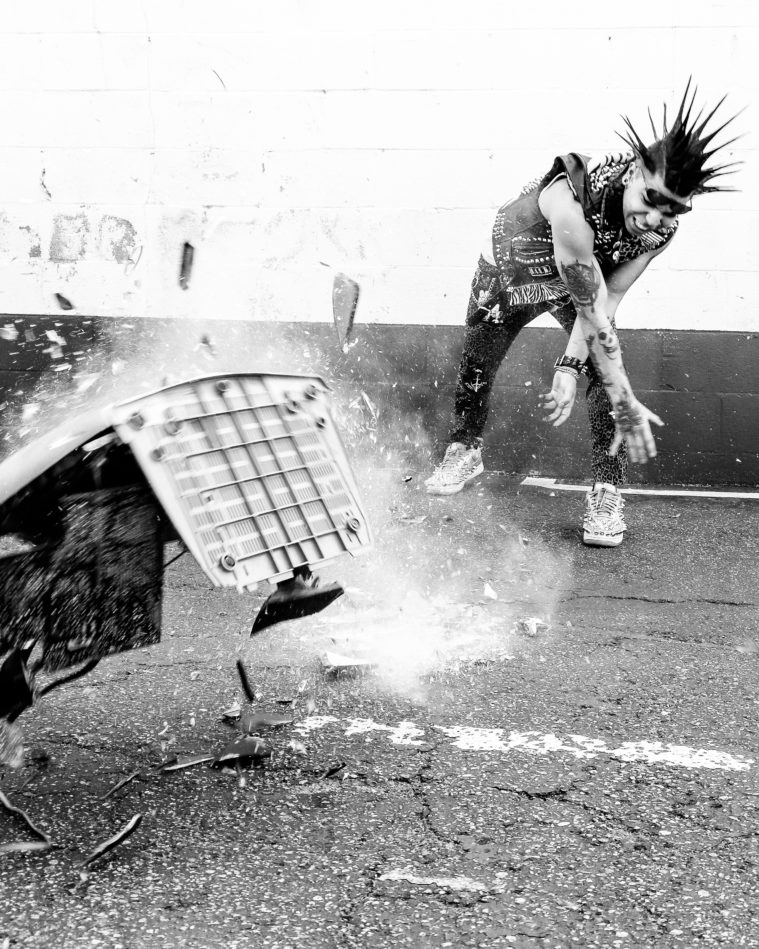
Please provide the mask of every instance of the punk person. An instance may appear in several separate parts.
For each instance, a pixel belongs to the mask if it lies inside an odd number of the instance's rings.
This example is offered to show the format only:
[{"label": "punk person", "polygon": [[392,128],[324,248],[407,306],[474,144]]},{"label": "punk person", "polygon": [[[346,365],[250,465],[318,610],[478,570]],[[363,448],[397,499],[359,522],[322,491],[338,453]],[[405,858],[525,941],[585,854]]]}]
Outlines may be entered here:
[{"label": "punk person", "polygon": [[712,131],[706,129],[725,98],[705,115],[703,109],[696,114],[689,81],[673,122],[668,126],[666,105],[660,134],[652,123],[655,141],[647,147],[626,116],[623,138],[630,150],[593,159],[575,152],[557,157],[548,171],[526,185],[518,196],[501,207],[494,221],[491,246],[480,257],[469,295],[464,346],[455,393],[453,424],[445,457],[425,483],[429,494],[453,495],[483,471],[482,452],[483,436],[495,374],[520,330],[541,313],[550,312],[570,336],[564,354],[557,359],[551,391],[542,397],[547,421],[558,427],[571,415],[580,374],[588,377],[587,401],[592,447],[593,486],[586,497],[582,540],[592,546],[617,546],[626,531],[620,487],[625,483],[628,460],[640,464],[657,453],[650,425],[664,423],[635,398],[623,364],[614,318],[621,299],[654,258],[667,249],[677,230],[680,216],[691,211],[693,197],[727,188],[715,179],[732,172],[736,163],[710,164],[715,153],[736,139],[714,146],[713,140],[735,116]]}]

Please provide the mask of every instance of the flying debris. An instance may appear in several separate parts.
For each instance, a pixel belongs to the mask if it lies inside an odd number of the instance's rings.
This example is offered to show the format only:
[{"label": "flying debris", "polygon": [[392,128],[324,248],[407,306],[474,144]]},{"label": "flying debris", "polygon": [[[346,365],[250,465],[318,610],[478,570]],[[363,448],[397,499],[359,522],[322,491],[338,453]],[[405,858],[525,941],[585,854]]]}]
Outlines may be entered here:
[{"label": "flying debris", "polygon": [[339,343],[344,353],[354,344],[350,343],[360,292],[359,283],[342,273],[336,273],[333,279],[332,301],[333,313],[333,319]]},{"label": "flying debris", "polygon": [[[159,642],[165,543],[182,542],[215,586],[253,593],[264,580],[277,586],[254,620],[253,631],[322,610],[344,592],[338,582],[320,586],[312,570],[346,554],[359,555],[371,546],[371,533],[345,452],[329,411],[329,388],[320,377],[265,374],[215,374],[178,383],[139,397],[78,415],[0,463],[0,733],[44,693],[88,671],[107,655]],[[67,672],[41,685],[38,679],[63,670]]]},{"label": "flying debris", "polygon": [[190,242],[185,242],[182,248],[182,252],[180,264],[179,281],[179,285],[181,289],[186,290],[189,288],[190,279],[192,271],[194,258],[194,247]]},{"label": "flying debris", "polygon": [[54,295],[57,302],[61,310],[66,311],[70,311],[74,309],[74,304],[66,297],[62,294],[56,292]]}]

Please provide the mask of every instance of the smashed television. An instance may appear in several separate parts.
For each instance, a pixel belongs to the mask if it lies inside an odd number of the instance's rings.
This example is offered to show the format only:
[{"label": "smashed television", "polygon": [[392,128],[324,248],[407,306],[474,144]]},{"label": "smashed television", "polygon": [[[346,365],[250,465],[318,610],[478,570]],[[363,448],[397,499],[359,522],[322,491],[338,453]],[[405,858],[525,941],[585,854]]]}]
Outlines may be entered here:
[{"label": "smashed television", "polygon": [[[89,670],[107,655],[159,642],[165,545],[179,542],[195,559],[213,585],[253,593],[264,580],[276,585],[253,621],[252,632],[322,610],[344,592],[339,583],[320,585],[314,571],[329,561],[366,551],[371,545],[370,529],[345,450],[329,410],[329,387],[320,377],[276,374],[215,374],[192,379],[76,416],[0,463],[0,722],[12,722],[44,692]],[[59,676],[40,689],[36,679],[42,672]]]}]

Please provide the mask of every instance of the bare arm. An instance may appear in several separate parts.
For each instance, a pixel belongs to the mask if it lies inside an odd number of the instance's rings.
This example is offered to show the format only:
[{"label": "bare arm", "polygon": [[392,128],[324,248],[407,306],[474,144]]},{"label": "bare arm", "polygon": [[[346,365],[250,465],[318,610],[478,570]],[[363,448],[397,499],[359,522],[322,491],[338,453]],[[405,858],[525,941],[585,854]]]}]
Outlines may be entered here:
[{"label": "bare arm", "polygon": [[[613,319],[619,305],[625,294],[645,270],[652,259],[661,253],[661,249],[640,256],[615,267],[605,281],[607,292],[607,303],[605,311],[609,320]],[[582,320],[577,320],[574,325],[565,351],[566,355],[579,358],[582,363],[587,360],[589,354]]]},{"label": "bare arm", "polygon": [[[559,179],[541,193],[540,210],[552,225],[555,260],[578,313],[578,320],[594,367],[607,392],[614,412],[617,431],[613,451],[625,440],[632,462],[643,462],[657,453],[649,422],[662,423],[635,398],[623,365],[619,341],[609,319],[609,309],[616,306],[593,254],[593,232],[565,180]],[[625,281],[618,276],[614,296],[621,299],[619,292]]]}]

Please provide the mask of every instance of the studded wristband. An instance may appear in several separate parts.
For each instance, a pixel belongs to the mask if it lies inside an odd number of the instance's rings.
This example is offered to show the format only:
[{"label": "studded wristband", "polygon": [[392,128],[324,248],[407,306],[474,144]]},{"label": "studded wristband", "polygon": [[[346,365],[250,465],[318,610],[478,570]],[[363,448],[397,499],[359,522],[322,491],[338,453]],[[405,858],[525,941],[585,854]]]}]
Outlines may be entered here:
[{"label": "studded wristband", "polygon": [[567,374],[571,376],[576,380],[579,378],[579,372],[572,368],[564,366],[558,367],[555,371],[559,373]]},{"label": "studded wristband", "polygon": [[555,369],[568,369],[574,372],[578,377],[581,373],[587,375],[587,364],[576,357],[562,355],[555,361],[554,366]]}]

